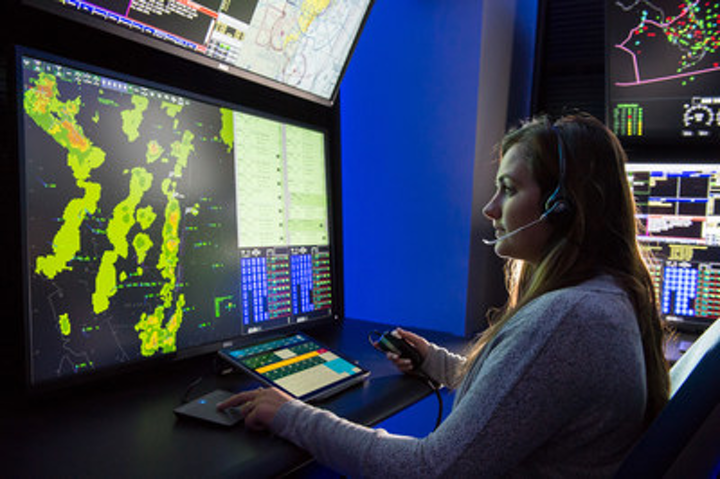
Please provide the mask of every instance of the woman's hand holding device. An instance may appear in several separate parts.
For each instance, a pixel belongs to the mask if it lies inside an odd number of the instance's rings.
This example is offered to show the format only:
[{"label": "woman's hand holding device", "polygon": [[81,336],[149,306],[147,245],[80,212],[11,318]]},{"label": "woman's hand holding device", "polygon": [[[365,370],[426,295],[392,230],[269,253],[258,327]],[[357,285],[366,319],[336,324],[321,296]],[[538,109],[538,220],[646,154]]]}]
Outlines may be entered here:
[{"label": "woman's hand holding device", "polygon": [[416,369],[421,365],[428,353],[429,349],[429,345],[428,341],[416,334],[404,330],[400,328],[396,328],[381,335],[378,340],[373,342],[374,346],[381,351],[385,352],[388,359],[401,371],[405,373],[409,373]]}]

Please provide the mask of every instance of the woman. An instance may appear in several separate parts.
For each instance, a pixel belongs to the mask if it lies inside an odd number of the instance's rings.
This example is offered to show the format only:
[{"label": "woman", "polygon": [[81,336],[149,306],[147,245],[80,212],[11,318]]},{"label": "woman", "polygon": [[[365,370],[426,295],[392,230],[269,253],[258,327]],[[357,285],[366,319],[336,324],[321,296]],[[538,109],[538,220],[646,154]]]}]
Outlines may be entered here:
[{"label": "woman", "polygon": [[[585,114],[563,117],[553,125],[544,117],[531,121],[504,137],[496,180],[497,192],[482,211],[496,229],[495,252],[507,259],[506,280],[510,295],[506,306],[491,317],[491,326],[482,334],[466,358],[455,355],[409,332],[396,331],[420,352],[424,372],[437,381],[457,389],[453,411],[435,432],[422,439],[394,435],[363,427],[269,389],[240,393],[218,407],[241,405],[248,428],[268,428],[311,452],[321,462],[345,474],[369,476],[522,477],[611,477],[630,448],[668,400],[668,371],[662,352],[662,331],[651,280],[637,246],[634,203],[624,170],[625,155],[616,137],[601,123]],[[401,370],[410,371],[409,361],[389,355]]]}]

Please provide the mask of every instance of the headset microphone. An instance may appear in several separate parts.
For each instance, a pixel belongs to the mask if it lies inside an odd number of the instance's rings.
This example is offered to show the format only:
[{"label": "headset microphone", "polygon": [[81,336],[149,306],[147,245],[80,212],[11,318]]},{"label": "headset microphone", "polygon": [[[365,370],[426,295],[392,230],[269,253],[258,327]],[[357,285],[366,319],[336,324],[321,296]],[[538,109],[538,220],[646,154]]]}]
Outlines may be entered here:
[{"label": "headset microphone", "polygon": [[497,238],[491,240],[487,239],[482,239],[482,242],[486,245],[494,245],[517,234],[538,224],[545,220],[548,217],[547,212],[542,214],[539,218],[527,224],[516,229]]}]

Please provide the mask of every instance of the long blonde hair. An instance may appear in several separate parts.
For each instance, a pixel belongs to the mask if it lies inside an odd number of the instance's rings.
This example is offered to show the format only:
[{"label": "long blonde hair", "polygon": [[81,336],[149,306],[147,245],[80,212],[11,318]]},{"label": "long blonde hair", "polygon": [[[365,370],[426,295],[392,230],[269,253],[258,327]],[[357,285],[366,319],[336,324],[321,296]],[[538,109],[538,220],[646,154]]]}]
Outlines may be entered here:
[{"label": "long blonde hair", "polygon": [[668,368],[663,352],[663,327],[659,314],[655,292],[637,237],[634,199],[628,183],[624,167],[627,157],[616,136],[598,120],[586,114],[564,116],[554,124],[544,116],[529,121],[507,134],[501,144],[501,155],[515,145],[522,144],[532,174],[544,195],[543,201],[555,191],[559,181],[559,140],[565,157],[566,169],[564,184],[565,192],[571,205],[571,214],[563,221],[556,224],[541,261],[535,265],[519,260],[507,260],[505,268],[505,281],[509,296],[505,306],[489,313],[489,326],[474,344],[469,354],[468,367],[517,311],[529,302],[550,291],[578,284],[600,273],[611,274],[627,292],[635,311],[642,339],[647,381],[648,399],[645,418],[647,424],[658,414],[667,401],[669,390]]}]

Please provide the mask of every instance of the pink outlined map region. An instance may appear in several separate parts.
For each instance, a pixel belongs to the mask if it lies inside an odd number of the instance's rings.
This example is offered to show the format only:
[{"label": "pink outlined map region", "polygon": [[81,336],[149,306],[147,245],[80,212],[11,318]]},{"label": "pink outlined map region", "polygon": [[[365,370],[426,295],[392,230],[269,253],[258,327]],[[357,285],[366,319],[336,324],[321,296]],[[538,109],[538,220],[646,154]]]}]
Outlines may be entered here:
[{"label": "pink outlined map region", "polygon": [[[685,85],[707,75],[720,75],[720,2],[716,0],[677,1],[617,0],[613,6],[620,10],[621,25],[613,26],[617,34],[615,46],[627,59],[628,65],[616,73],[613,83],[616,87],[633,87],[677,80]],[[617,9],[614,16],[618,18]]]}]

